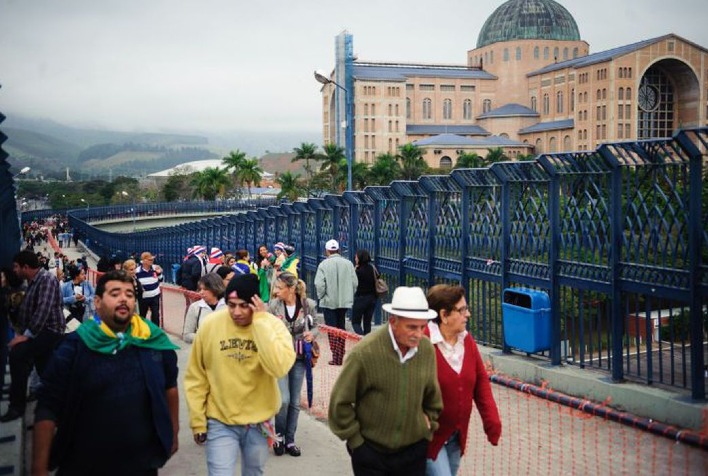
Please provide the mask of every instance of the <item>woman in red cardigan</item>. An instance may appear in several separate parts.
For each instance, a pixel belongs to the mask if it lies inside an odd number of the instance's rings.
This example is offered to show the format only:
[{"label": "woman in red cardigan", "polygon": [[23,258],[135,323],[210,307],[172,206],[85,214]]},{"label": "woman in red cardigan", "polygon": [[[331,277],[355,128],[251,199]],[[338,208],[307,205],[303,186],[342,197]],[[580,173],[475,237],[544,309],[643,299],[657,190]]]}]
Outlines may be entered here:
[{"label": "woman in red cardigan", "polygon": [[465,297],[464,287],[443,284],[430,287],[427,297],[430,308],[438,312],[438,316],[428,324],[426,331],[436,350],[438,379],[443,397],[444,408],[439,418],[439,427],[428,447],[426,476],[456,475],[461,457],[464,454],[473,402],[477,405],[488,441],[496,447],[500,438],[502,426],[496,404],[494,400],[489,379],[475,342],[466,329],[467,320],[470,315]]}]

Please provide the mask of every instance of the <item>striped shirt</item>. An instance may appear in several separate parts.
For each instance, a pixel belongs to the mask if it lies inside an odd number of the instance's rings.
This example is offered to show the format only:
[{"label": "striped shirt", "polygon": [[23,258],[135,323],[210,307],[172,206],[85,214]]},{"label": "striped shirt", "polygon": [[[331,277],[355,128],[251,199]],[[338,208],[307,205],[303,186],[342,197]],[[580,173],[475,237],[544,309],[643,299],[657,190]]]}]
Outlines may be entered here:
[{"label": "striped shirt", "polygon": [[136,273],[136,277],[142,285],[143,289],[142,299],[151,298],[160,295],[160,284],[164,279],[163,273],[157,273],[151,265],[149,269],[145,270],[142,265],[137,267]]}]

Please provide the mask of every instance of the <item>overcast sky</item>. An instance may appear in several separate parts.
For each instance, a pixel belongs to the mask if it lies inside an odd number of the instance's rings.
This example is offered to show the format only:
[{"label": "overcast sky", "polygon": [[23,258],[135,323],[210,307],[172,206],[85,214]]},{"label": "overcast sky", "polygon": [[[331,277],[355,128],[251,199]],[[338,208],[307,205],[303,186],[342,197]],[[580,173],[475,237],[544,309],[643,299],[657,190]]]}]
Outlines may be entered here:
[{"label": "overcast sky", "polygon": [[[360,60],[466,64],[466,52],[474,47],[482,24],[503,0],[369,0],[316,2],[308,0],[0,0],[0,111],[7,116],[14,114],[52,119],[70,125],[128,131],[217,132],[236,130],[320,131],[321,116],[319,86],[312,77],[315,69],[331,70],[334,63],[334,37],[345,28],[354,35],[354,50]],[[708,48],[708,0],[560,0],[577,21],[581,36],[595,52],[672,32]]]}]

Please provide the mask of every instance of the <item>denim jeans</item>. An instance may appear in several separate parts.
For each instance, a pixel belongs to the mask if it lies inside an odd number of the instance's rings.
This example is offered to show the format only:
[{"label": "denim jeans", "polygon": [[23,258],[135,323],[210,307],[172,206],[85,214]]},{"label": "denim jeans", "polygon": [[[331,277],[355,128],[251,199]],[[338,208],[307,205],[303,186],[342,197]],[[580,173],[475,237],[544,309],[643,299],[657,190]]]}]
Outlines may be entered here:
[{"label": "denim jeans", "polygon": [[436,460],[426,459],[426,476],[455,476],[460,466],[461,454],[459,432],[455,432],[440,450]]},{"label": "denim jeans", "polygon": [[284,442],[286,445],[295,442],[295,437],[300,409],[301,393],[304,377],[305,379],[306,365],[304,359],[298,359],[286,376],[278,380],[279,387],[282,401],[280,410],[275,419],[275,427],[278,434],[284,437]]},{"label": "denim jeans", "polygon": [[261,431],[259,425],[227,425],[215,419],[208,419],[207,426],[207,436],[206,449],[208,472],[209,476],[233,476],[239,456],[241,460],[241,476],[250,476],[263,475],[268,452],[268,445],[267,438]]}]

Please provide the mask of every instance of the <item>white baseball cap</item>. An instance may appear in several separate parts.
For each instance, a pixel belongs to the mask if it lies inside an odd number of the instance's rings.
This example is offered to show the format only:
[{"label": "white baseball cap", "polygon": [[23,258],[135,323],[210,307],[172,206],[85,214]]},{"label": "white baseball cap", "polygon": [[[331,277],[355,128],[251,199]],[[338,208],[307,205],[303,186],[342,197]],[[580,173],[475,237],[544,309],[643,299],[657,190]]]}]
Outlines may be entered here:
[{"label": "white baseball cap", "polygon": [[339,244],[337,240],[332,239],[328,241],[327,241],[325,245],[325,249],[328,251],[335,251],[339,250]]}]

